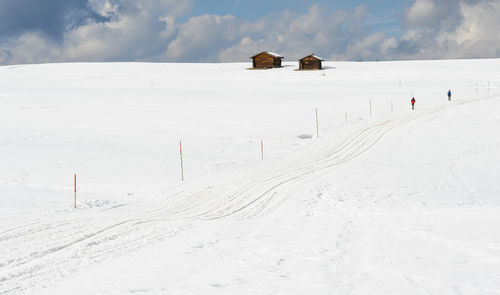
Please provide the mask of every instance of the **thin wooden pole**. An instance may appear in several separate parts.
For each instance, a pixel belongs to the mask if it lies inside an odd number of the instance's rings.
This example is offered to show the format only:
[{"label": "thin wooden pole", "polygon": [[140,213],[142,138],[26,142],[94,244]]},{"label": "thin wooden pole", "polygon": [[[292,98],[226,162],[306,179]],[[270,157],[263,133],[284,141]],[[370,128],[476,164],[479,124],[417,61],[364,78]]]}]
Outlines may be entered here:
[{"label": "thin wooden pole", "polygon": [[181,170],[181,180],[184,181],[184,176],[183,161],[182,145],[182,141],[180,141],[180,154]]},{"label": "thin wooden pole", "polygon": [[393,105],[393,102],[391,102],[391,114],[394,110]]},{"label": "thin wooden pole", "polygon": [[264,149],[263,140],[261,140],[261,159],[264,160]]},{"label": "thin wooden pole", "polygon": [[370,118],[372,118],[372,102],[370,99]]},{"label": "thin wooden pole", "polygon": [[76,210],[77,206],[77,176],[78,175],[74,174],[74,207]]},{"label": "thin wooden pole", "polygon": [[346,124],[348,120],[348,116],[346,111],[345,114],[345,118]]},{"label": "thin wooden pole", "polygon": [[318,111],[316,107],[316,118],[317,132],[317,137],[319,137],[319,126]]}]

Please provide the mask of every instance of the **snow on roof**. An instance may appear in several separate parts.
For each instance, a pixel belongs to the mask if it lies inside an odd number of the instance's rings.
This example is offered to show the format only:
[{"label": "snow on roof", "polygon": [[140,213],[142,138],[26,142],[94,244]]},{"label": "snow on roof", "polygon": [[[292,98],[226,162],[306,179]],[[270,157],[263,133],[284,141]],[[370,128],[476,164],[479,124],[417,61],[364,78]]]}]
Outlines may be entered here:
[{"label": "snow on roof", "polygon": [[312,57],[317,59],[321,61],[325,61],[324,59],[318,56],[313,53],[313,54],[307,56],[301,59],[301,60],[308,57]]},{"label": "snow on roof", "polygon": [[265,53],[277,58],[284,58],[284,57],[276,53],[267,51],[262,51],[264,52],[261,52],[251,57],[252,58],[253,58],[261,54]]},{"label": "snow on roof", "polygon": [[312,56],[322,61],[324,61],[326,60],[318,56],[313,54]]},{"label": "snow on roof", "polygon": [[284,57],[276,53],[272,52],[266,52],[269,54],[275,57],[283,58]]}]

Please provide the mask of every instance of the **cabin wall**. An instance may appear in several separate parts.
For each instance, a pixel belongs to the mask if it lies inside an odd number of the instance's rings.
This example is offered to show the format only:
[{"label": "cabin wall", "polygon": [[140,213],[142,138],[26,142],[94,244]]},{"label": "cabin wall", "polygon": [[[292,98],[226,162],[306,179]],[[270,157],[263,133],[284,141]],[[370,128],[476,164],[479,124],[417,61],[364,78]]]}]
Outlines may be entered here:
[{"label": "cabin wall", "polygon": [[282,66],[281,62],[281,58],[274,58],[274,63],[275,67],[279,68],[280,67]]},{"label": "cabin wall", "polygon": [[254,67],[257,68],[271,68],[275,67],[275,59],[271,56],[265,55],[261,55],[254,58]]},{"label": "cabin wall", "polygon": [[321,60],[315,59],[317,58],[308,57],[303,59],[300,62],[300,69],[322,69],[322,64]]},{"label": "cabin wall", "polygon": [[282,65],[282,59],[273,56],[265,53],[263,53],[253,57],[253,67],[256,68],[272,68],[281,67]]}]

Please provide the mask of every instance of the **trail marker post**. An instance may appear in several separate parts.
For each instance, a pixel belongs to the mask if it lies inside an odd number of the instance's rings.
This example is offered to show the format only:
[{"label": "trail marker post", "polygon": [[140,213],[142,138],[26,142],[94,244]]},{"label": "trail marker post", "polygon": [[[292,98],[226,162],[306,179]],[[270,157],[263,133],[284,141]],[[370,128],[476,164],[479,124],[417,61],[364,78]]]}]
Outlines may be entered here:
[{"label": "trail marker post", "polygon": [[77,175],[75,173],[74,176],[74,207],[76,210],[77,206],[77,182],[76,184],[77,179]]},{"label": "trail marker post", "polygon": [[345,120],[346,124],[348,120],[348,116],[346,111],[345,113]]},{"label": "trail marker post", "polygon": [[316,107],[316,118],[317,134],[318,139],[319,137],[319,124],[318,111]]},{"label": "trail marker post", "polygon": [[181,180],[184,181],[184,177],[183,160],[182,143],[182,141],[180,141],[180,156],[181,172]]}]

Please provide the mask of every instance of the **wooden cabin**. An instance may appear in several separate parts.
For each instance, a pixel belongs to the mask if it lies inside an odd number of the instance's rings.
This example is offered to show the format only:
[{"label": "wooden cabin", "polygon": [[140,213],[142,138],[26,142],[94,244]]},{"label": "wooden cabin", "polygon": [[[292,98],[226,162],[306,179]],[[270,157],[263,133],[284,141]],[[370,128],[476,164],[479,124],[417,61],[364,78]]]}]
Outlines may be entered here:
[{"label": "wooden cabin", "polygon": [[253,68],[256,69],[261,69],[278,68],[282,66],[282,60],[284,57],[278,54],[271,52],[262,52],[250,58],[253,60]]},{"label": "wooden cabin", "polygon": [[322,70],[322,62],[325,60],[313,54],[310,55],[305,57],[299,60],[299,70]]}]

